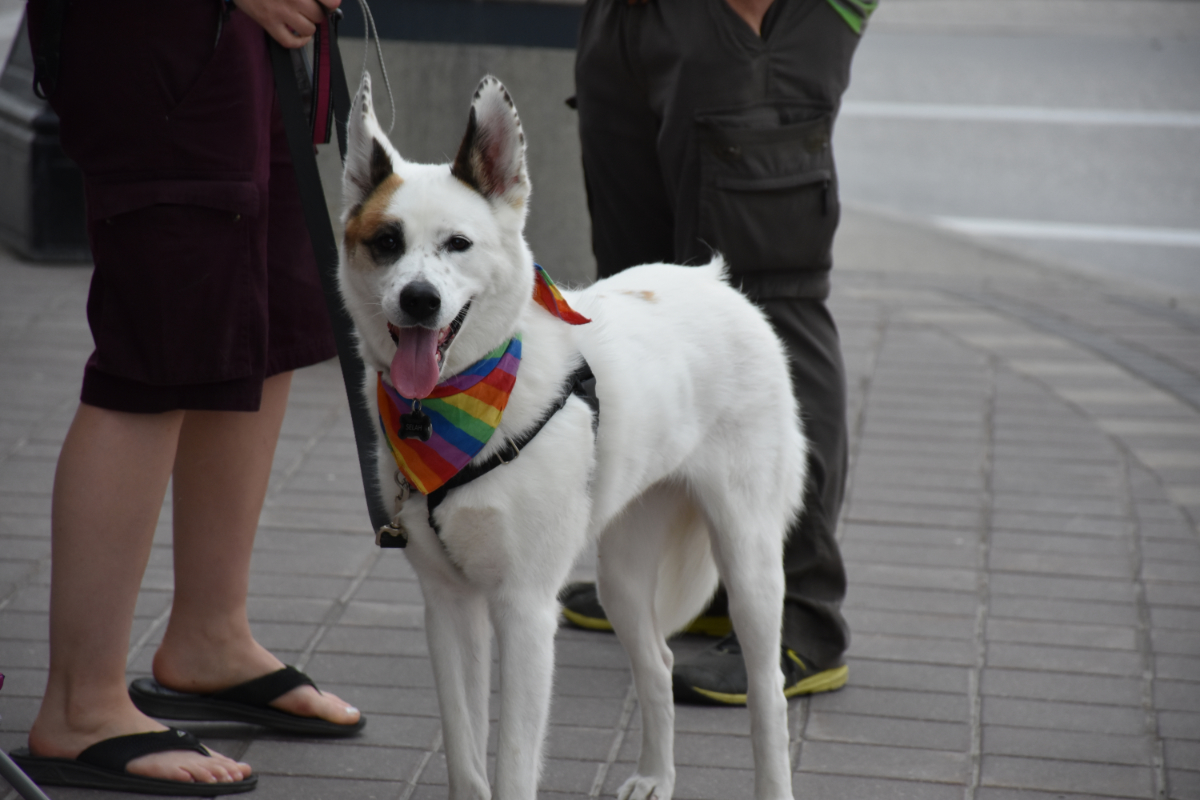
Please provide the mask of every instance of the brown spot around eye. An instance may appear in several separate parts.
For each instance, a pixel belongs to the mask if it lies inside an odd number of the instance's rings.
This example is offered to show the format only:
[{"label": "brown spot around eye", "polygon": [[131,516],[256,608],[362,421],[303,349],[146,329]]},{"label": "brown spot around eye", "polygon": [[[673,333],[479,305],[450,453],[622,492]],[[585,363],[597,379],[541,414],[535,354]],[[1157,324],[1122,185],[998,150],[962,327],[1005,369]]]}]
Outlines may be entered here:
[{"label": "brown spot around eye", "polygon": [[360,243],[371,239],[383,224],[393,221],[386,213],[386,209],[392,197],[404,182],[399,176],[393,173],[384,179],[375,189],[352,213],[346,222],[344,234],[344,245],[347,253],[353,252]]},{"label": "brown spot around eye", "polygon": [[640,298],[648,302],[653,303],[657,303],[657,298],[654,292],[649,290],[631,291],[633,290],[625,290],[620,293],[622,294]]}]

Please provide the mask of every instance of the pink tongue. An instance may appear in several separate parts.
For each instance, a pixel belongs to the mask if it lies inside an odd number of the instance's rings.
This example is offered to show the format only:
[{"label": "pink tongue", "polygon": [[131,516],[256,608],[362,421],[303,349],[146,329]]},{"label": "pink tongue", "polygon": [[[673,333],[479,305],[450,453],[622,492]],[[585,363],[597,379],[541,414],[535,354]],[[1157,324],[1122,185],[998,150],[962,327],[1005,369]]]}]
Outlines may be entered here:
[{"label": "pink tongue", "polygon": [[397,349],[391,365],[390,376],[394,387],[404,398],[421,399],[427,397],[437,385],[439,374],[439,368],[437,358],[438,331],[420,327],[399,328]]}]

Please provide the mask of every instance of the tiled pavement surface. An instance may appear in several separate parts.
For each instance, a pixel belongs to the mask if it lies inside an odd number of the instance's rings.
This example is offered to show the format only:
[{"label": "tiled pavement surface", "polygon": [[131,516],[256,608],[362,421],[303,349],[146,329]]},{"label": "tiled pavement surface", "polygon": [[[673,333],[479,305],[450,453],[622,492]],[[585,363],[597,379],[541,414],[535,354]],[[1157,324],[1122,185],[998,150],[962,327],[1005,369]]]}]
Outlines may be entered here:
[{"label": "tiled pavement surface", "polygon": [[[832,304],[843,333],[851,393],[852,475],[840,533],[852,583],[845,607],[854,632],[847,688],[790,704],[796,793],[804,799],[1200,798],[1200,299],[1164,298],[1071,275],[888,220],[849,213],[843,229]],[[196,726],[208,741],[253,763],[261,777],[258,798],[442,798],[446,779],[419,589],[401,551],[377,551],[369,537],[339,373],[326,363],[297,374],[254,559],[250,613],[261,641],[369,714],[365,734],[348,742],[297,741],[238,726]],[[91,345],[82,313],[89,273],[83,268],[31,267],[0,255],[0,668],[9,678],[0,699],[0,748],[22,745],[45,679],[50,497],[56,454],[74,407],[80,370]],[[610,796],[631,770],[641,731],[625,659],[613,637],[562,629],[558,639],[558,667],[543,798]],[[678,798],[743,798],[752,795],[747,715],[743,709],[678,708]],[[129,659],[131,676],[145,674],[169,607],[171,584],[168,505],[144,584]],[[106,793],[49,789],[54,799],[113,797]],[[680,639],[678,649],[696,649],[703,641]]]}]

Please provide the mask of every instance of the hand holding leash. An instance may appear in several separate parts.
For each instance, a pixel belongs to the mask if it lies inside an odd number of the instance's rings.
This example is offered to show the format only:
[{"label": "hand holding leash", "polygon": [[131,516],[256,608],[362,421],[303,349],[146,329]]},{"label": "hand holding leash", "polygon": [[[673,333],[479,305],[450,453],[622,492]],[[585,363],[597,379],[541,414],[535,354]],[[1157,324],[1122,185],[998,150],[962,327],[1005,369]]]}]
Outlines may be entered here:
[{"label": "hand holding leash", "polygon": [[253,19],[276,41],[285,48],[292,49],[298,48],[308,43],[320,23],[325,19],[330,11],[340,6],[342,0],[326,0],[322,3],[312,0],[237,0],[237,7]]}]

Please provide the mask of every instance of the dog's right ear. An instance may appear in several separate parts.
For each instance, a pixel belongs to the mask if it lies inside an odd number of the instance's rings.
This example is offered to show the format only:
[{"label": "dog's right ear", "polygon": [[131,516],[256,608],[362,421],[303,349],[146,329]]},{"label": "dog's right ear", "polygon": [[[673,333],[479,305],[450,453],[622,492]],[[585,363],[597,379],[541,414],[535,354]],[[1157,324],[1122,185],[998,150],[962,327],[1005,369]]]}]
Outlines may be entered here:
[{"label": "dog's right ear", "polygon": [[394,172],[394,159],[399,162],[399,157],[383,132],[374,114],[370,78],[365,72],[351,108],[347,130],[347,152],[343,175],[343,200],[349,216]]}]

